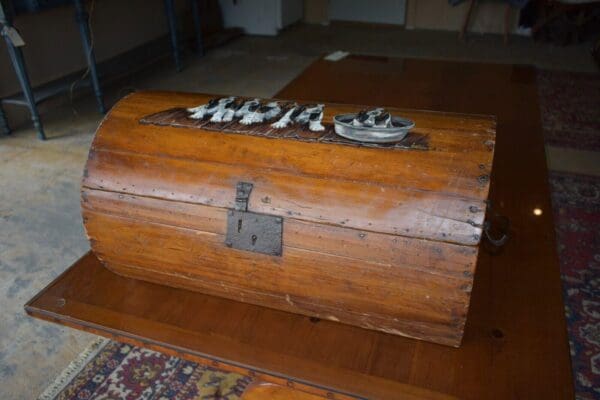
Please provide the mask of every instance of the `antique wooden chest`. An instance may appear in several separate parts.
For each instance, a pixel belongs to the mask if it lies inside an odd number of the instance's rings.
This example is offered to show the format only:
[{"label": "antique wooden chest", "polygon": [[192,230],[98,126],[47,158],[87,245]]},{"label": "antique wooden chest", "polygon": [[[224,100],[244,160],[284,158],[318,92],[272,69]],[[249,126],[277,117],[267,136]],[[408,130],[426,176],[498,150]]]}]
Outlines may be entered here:
[{"label": "antique wooden chest", "polygon": [[[96,132],[82,182],[82,210],[85,227],[93,249],[105,266],[118,274],[315,317],[454,346],[461,344],[484,221],[494,147],[495,121],[492,117],[391,109],[387,112],[414,120],[415,126],[402,141],[391,143],[362,143],[337,136],[332,122],[335,115],[360,115],[361,106],[325,104],[308,106],[285,102],[257,101],[253,107],[251,99],[215,100],[215,96],[160,92],[140,92],[128,96],[115,105]],[[216,116],[215,106],[231,100],[231,110]],[[236,113],[246,108],[245,123]]]}]

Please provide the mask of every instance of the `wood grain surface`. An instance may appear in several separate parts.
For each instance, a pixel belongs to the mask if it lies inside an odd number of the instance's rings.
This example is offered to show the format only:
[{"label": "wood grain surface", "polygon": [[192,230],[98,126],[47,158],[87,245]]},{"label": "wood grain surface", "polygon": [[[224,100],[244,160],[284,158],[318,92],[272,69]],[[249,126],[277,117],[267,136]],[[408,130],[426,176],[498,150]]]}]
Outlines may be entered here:
[{"label": "wood grain surface", "polygon": [[250,386],[245,390],[240,400],[322,400],[327,398],[325,397],[303,392],[295,389],[269,383],[258,383]]},{"label": "wood grain surface", "polygon": [[[95,257],[90,253],[25,306],[31,315],[177,355],[215,367],[251,374],[261,380],[336,399],[351,395],[371,399],[531,399],[574,399],[558,263],[556,256],[544,150],[539,117],[534,68],[519,66],[351,56],[339,62],[317,61],[277,96],[282,98],[357,103],[497,115],[497,136],[491,194],[495,210],[511,219],[511,239],[501,252],[480,251],[462,347],[453,348],[323,320],[313,320],[299,315],[123,277],[103,268]],[[454,272],[454,267],[439,260],[436,267]],[[540,217],[533,214],[534,207],[544,211]]]},{"label": "wood grain surface", "polygon": [[[160,92],[144,92],[131,95],[115,105],[98,130],[87,162],[82,191],[82,206],[85,229],[95,252],[108,268],[123,275],[260,305],[454,346],[460,345],[467,313],[485,212],[495,133],[495,118],[458,114],[390,109],[391,115],[414,117],[416,127],[409,135],[424,138],[428,148],[368,147],[349,146],[346,140],[320,140],[319,136],[332,136],[332,116],[360,111],[366,107],[326,104],[323,123],[327,128],[325,133],[312,132],[301,126],[292,126],[282,133],[265,124],[246,126],[235,123],[216,124],[186,117],[185,108],[205,103],[216,96]],[[235,206],[237,182],[253,182],[248,211],[284,217],[281,257],[230,248],[225,244],[226,212]]]},{"label": "wood grain surface", "polygon": [[[495,120],[491,117],[390,109],[393,114],[407,116],[415,121],[415,133],[427,135],[430,147],[428,151],[415,150],[358,148],[328,143],[307,143],[289,139],[274,140],[262,137],[235,135],[200,129],[148,125],[138,123],[145,115],[173,106],[183,107],[206,103],[213,96],[207,95],[163,92],[143,92],[130,95],[114,106],[97,131],[83,183],[86,187],[216,206],[231,207],[235,196],[235,183],[241,179],[256,180],[249,209],[283,215],[289,212],[297,219],[313,219],[326,223],[393,233],[402,232],[408,236],[449,241],[463,244],[478,244],[479,226],[485,214],[483,203],[487,198],[490,180],[479,178],[490,173],[493,150]],[[364,107],[329,104],[325,108],[324,123],[330,123],[334,114],[358,112]],[[384,203],[395,199],[394,215],[387,215],[390,205]],[[369,214],[369,222],[352,219],[356,215]],[[266,195],[282,203],[260,203]],[[433,199],[430,205],[423,203],[430,195]],[[447,208],[442,198],[451,203]]]}]

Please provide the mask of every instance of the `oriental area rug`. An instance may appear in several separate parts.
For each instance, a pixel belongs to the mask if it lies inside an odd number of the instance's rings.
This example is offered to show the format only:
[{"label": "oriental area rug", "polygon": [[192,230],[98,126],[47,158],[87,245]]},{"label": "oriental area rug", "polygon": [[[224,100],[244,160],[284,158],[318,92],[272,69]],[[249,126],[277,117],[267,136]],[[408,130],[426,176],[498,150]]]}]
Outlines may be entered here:
[{"label": "oriental area rug", "polygon": [[[577,400],[600,399],[600,162],[598,160],[595,175],[588,175],[551,171],[549,177],[558,252],[560,264],[568,332],[570,341],[571,357]],[[595,161],[600,159],[600,74],[590,74],[549,71],[538,71],[538,85],[541,116],[546,144],[555,148],[596,152]]]},{"label": "oriental area rug", "polygon": [[238,399],[252,379],[238,374],[225,372],[150,350],[116,342],[105,339],[100,339],[95,342],[74,361],[67,368],[39,398],[40,400],[95,399],[115,400],[119,399],[186,400],[231,400]]},{"label": "oriental area rug", "polygon": [[[554,171],[549,175],[557,242],[557,250],[560,261],[563,290],[577,400],[600,399],[600,175],[585,175]],[[239,399],[252,379],[248,377],[218,370],[149,350],[103,339],[99,339],[73,362],[39,398],[43,400],[73,400],[77,399],[230,400]],[[550,71],[539,71],[538,78],[540,109],[546,144],[552,147],[600,152],[600,75]]]},{"label": "oriental area rug", "polygon": [[571,359],[577,396],[577,400],[591,400],[600,398],[600,177],[554,172],[550,172],[550,178],[557,244],[563,284],[563,295],[571,352]]}]

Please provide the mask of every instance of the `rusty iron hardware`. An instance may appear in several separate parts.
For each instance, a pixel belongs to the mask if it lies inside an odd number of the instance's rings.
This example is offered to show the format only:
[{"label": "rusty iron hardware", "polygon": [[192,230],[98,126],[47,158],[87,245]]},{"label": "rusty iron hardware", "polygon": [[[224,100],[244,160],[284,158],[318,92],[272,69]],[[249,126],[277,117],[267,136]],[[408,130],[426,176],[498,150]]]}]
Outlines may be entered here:
[{"label": "rusty iron hardware", "polygon": [[248,207],[248,203],[250,194],[253,188],[253,184],[246,182],[237,182],[236,188],[235,209],[238,211],[247,211]]},{"label": "rusty iron hardware", "polygon": [[281,256],[282,252],[282,240],[283,220],[281,217],[257,213],[248,211],[249,196],[253,188],[253,184],[246,182],[238,182],[236,186],[235,208],[228,211],[227,226],[225,242],[226,246],[237,249],[276,256]]},{"label": "rusty iron hardware", "polygon": [[[491,221],[485,221],[483,229],[486,237],[488,241],[496,247],[500,247],[504,245],[508,240],[509,236],[508,232],[501,233],[499,237],[495,238],[492,232],[493,227]],[[498,216],[500,218],[505,218],[508,225],[508,217]]]},{"label": "rusty iron hardware", "polygon": [[480,175],[477,179],[480,184],[483,185],[487,184],[489,182],[490,178],[488,174],[482,174],[484,175]]},{"label": "rusty iron hardware", "polygon": [[510,236],[509,234],[510,228],[510,221],[508,217],[499,214],[495,212],[492,206],[492,202],[488,199],[487,204],[488,214],[490,217],[484,223],[482,228],[484,235],[487,240],[496,250],[504,246],[507,242]]}]

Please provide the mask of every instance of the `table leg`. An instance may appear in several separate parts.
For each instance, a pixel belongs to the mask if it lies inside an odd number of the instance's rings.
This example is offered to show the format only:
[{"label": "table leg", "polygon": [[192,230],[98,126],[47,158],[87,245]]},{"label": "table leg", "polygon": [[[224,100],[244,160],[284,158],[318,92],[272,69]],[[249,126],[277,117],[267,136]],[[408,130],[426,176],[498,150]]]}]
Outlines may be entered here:
[{"label": "table leg", "polygon": [[0,101],[0,133],[7,135],[11,134],[10,126],[8,125],[8,121],[2,105]]},{"label": "table leg", "polygon": [[182,63],[178,40],[177,24],[174,4],[174,0],[164,0],[166,14],[167,20],[169,27],[172,47],[173,55],[177,71],[182,71]]},{"label": "table leg", "polygon": [[511,7],[509,3],[507,3],[505,7],[504,18],[504,30],[503,34],[504,40],[504,44],[508,44],[509,38],[509,27],[510,17]]},{"label": "table leg", "polygon": [[13,46],[9,39],[7,37],[7,47],[11,61],[15,70],[25,98],[28,104],[33,124],[38,133],[38,138],[45,141],[46,138],[40,118],[28,75],[22,53],[21,49]]},{"label": "table leg", "polygon": [[98,109],[102,114],[106,113],[101,86],[100,86],[93,46],[91,39],[89,23],[89,15],[85,8],[82,0],[73,0],[76,13],[76,20],[79,26],[82,43],[84,50],[88,67],[89,69],[91,82],[98,105]]},{"label": "table leg", "polygon": [[459,39],[461,40],[465,40],[466,34],[472,13],[476,0],[470,0],[468,7],[459,35]]},{"label": "table leg", "polygon": [[200,9],[198,3],[201,0],[190,0],[195,32],[196,42],[196,51],[199,56],[204,56],[204,46],[203,42],[202,29]]},{"label": "table leg", "polygon": [[8,29],[12,28],[12,22],[10,16],[5,13],[2,3],[0,3],[0,25],[4,25],[4,29],[2,29],[1,34],[4,37],[11,62],[16,73],[30,112],[32,121],[40,139],[45,140],[46,138],[40,118],[28,75],[21,48],[14,45],[7,33]]}]

